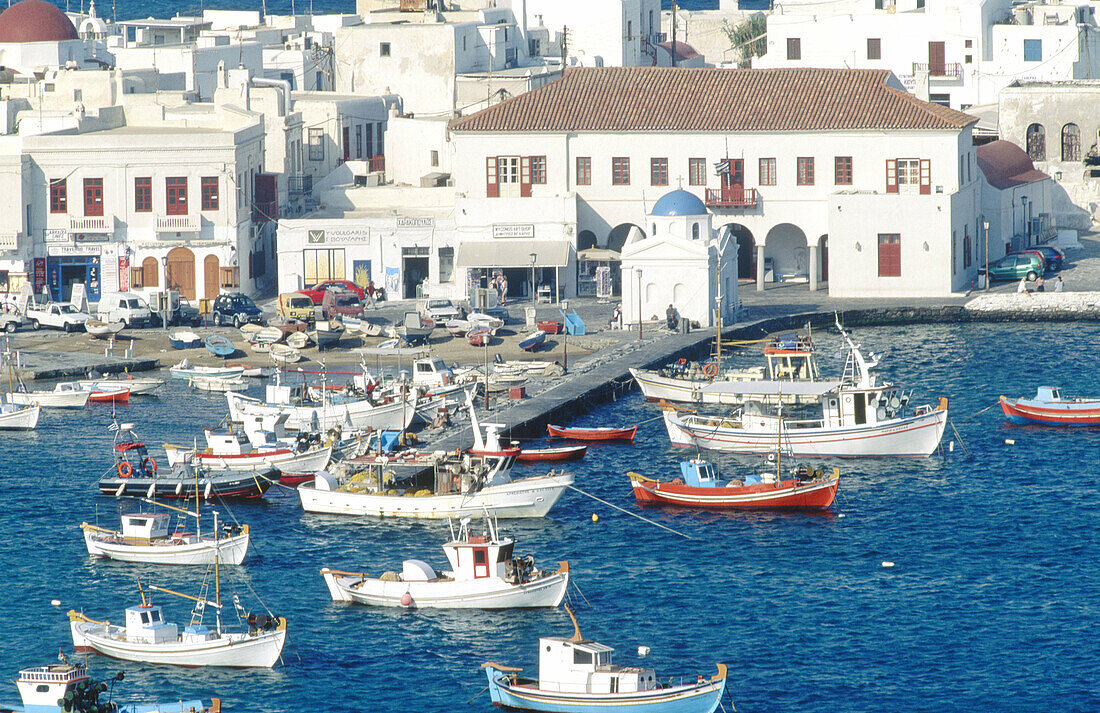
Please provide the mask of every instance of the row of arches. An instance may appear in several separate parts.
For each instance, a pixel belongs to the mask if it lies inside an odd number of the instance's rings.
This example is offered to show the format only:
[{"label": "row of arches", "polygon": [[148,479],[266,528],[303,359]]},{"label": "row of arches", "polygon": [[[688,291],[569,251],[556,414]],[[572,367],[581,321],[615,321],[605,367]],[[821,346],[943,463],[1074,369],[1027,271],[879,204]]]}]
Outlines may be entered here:
[{"label": "row of arches", "polygon": [[[1072,122],[1064,125],[1061,130],[1061,147],[1060,160],[1066,162],[1082,161],[1081,140],[1080,126]],[[1045,127],[1040,123],[1033,123],[1027,127],[1025,141],[1028,156],[1034,161],[1047,161],[1047,140]]]},{"label": "row of arches", "polygon": [[[197,300],[196,283],[196,265],[194,253],[186,247],[176,247],[168,252],[165,267],[165,289],[178,291],[181,295],[192,301]],[[216,255],[210,254],[203,259],[203,297],[210,299],[217,297],[220,291],[220,261]],[[141,262],[144,289],[156,289],[160,287],[160,263],[156,257],[148,256]]]}]

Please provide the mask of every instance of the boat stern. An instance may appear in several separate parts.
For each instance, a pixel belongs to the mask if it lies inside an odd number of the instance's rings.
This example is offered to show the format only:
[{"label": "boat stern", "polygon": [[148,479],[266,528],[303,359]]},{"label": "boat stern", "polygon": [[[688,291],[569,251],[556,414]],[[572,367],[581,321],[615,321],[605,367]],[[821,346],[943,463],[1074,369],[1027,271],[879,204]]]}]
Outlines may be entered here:
[{"label": "boat stern", "polygon": [[340,580],[348,574],[346,573],[324,567],[319,571],[324,580],[333,601],[338,602],[349,603],[353,601],[352,597],[346,592],[345,588]]},{"label": "boat stern", "polygon": [[694,440],[690,432],[684,427],[677,410],[669,408],[662,411],[663,421],[666,427],[672,445],[679,446],[689,446],[693,445]]}]

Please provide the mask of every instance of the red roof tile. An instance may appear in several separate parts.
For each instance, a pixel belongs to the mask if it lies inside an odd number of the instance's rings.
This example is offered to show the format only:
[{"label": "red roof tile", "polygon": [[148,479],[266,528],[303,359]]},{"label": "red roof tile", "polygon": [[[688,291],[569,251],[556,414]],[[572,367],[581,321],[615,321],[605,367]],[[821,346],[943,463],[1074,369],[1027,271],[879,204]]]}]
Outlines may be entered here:
[{"label": "red roof tile", "polygon": [[665,131],[766,131],[899,130],[956,130],[976,122],[977,118],[937,104],[926,103],[903,90],[888,85],[890,74],[887,70],[786,68],[782,69],[753,69],[614,67],[567,69],[562,78],[451,123],[452,130],[460,132]]}]

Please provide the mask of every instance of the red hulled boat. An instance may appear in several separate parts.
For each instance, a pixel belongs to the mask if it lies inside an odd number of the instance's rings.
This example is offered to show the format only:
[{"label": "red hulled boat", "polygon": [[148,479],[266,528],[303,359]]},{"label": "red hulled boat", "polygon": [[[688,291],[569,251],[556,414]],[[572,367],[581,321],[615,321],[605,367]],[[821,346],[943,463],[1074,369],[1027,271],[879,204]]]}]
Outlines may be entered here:
[{"label": "red hulled boat", "polygon": [[128,403],[130,395],[130,388],[121,388],[121,389],[102,391],[92,391],[89,397],[89,402],[101,402]]},{"label": "red hulled boat", "polygon": [[1063,398],[1058,387],[1043,386],[1038,388],[1036,397],[1030,399],[999,397],[999,403],[1006,417],[1014,423],[1066,426],[1100,426],[1100,399]]},{"label": "red hulled boat", "polygon": [[594,441],[633,440],[637,430],[637,425],[627,428],[610,428],[606,427],[596,428],[569,428],[548,424],[547,429],[550,436],[577,440]]},{"label": "red hulled boat", "polygon": [[832,505],[839,485],[839,469],[834,468],[830,474],[804,466],[799,466],[791,478],[781,480],[773,473],[766,473],[762,477],[751,474],[743,481],[733,480],[724,485],[719,480],[712,465],[702,460],[681,461],[682,477],[669,481],[660,481],[632,472],[628,473],[637,502],[642,505],[666,505],[710,509],[812,511],[826,510]]},{"label": "red hulled boat", "polygon": [[523,462],[571,461],[583,458],[587,450],[587,445],[577,445],[554,448],[536,449],[526,449],[520,450],[517,456],[517,460]]}]

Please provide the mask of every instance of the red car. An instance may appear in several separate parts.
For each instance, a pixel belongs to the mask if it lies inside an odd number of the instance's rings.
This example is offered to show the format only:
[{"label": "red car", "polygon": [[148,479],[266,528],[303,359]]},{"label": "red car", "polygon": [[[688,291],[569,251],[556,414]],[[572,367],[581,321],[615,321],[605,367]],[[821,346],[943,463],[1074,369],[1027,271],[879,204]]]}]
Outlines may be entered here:
[{"label": "red car", "polygon": [[314,304],[318,305],[322,304],[323,298],[326,291],[331,290],[341,292],[353,292],[360,300],[365,299],[365,293],[363,288],[350,281],[344,280],[330,280],[324,282],[318,283],[310,287],[299,291],[310,297]]}]

